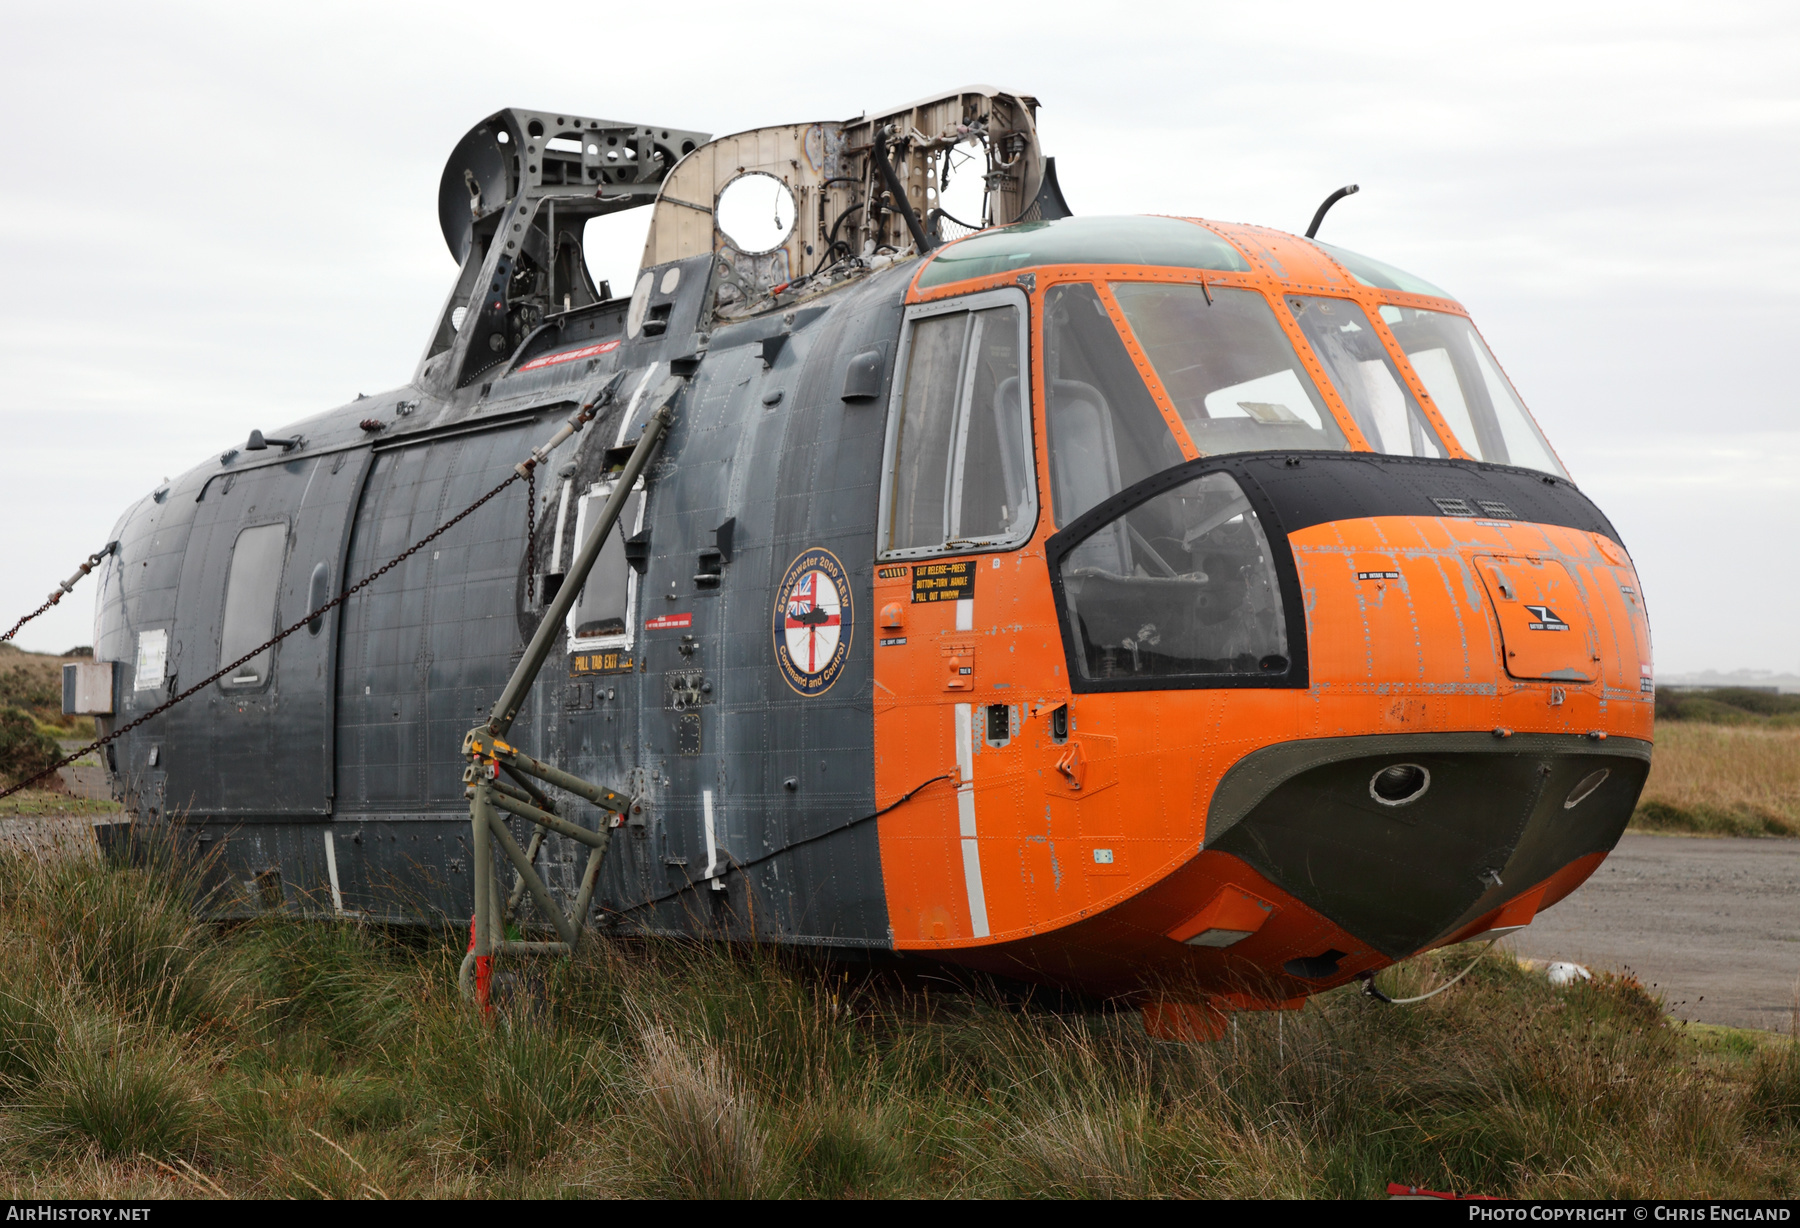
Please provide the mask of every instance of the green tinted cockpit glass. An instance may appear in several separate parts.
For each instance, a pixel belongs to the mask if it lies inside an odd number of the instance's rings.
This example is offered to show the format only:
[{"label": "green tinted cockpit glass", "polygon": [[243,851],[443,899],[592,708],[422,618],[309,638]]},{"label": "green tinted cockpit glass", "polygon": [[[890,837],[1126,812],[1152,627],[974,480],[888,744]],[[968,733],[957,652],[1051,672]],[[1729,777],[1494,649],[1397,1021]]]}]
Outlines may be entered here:
[{"label": "green tinted cockpit glass", "polygon": [[1113,217],[1072,217],[1054,221],[1023,223],[976,235],[951,246],[932,258],[917,284],[922,289],[1043,264],[1134,264],[1248,272],[1250,266],[1228,242],[1198,224],[1174,218],[1150,216],[1117,216]]},{"label": "green tinted cockpit glass", "polygon": [[1429,282],[1392,266],[1356,253],[1314,240],[1315,245],[1322,249],[1348,271],[1360,283],[1371,287],[1455,300],[1453,296]]}]

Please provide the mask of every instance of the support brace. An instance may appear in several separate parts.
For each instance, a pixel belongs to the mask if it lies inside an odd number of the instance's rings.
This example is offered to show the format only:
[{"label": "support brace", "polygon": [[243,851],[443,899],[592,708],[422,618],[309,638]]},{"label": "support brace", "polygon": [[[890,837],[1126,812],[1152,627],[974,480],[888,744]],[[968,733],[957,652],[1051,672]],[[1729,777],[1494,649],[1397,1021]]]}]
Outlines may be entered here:
[{"label": "support brace", "polygon": [[[496,954],[572,954],[580,941],[613,827],[634,802],[626,795],[582,779],[532,757],[503,741],[525,698],[559,637],[564,623],[639,477],[672,421],[674,401],[686,380],[672,376],[658,388],[649,418],[610,496],[578,553],[557,595],[549,603],[530,642],[484,724],[466,733],[461,751],[471,762],[464,775],[471,803],[475,911],[469,951],[458,976],[461,990],[489,1011],[492,961]],[[572,912],[564,915],[534,865],[548,831],[591,847]],[[562,940],[557,942],[518,942],[505,939],[505,920],[526,892]],[[574,794],[611,814],[599,831],[592,831],[556,814],[552,799],[532,783],[533,779]],[[491,851],[496,841],[516,872],[513,890],[503,906]],[[522,849],[506,823],[507,814],[530,820],[535,828],[528,847]],[[556,442],[580,428],[573,418]],[[609,396],[617,380],[602,395]]]}]

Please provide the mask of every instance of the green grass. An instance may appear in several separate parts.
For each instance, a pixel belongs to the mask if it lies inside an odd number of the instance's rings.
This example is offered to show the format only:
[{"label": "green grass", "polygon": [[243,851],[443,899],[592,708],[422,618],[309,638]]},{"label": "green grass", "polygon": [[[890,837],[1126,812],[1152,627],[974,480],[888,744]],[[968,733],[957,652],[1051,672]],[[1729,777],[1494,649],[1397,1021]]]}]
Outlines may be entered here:
[{"label": "green grass", "polygon": [[64,792],[41,789],[28,789],[0,801],[0,818],[20,817],[75,816],[89,816],[121,813],[123,809],[119,803],[104,799],[91,799],[79,798]]},{"label": "green grass", "polygon": [[[777,952],[599,940],[581,958],[509,965],[501,1010],[485,1020],[456,996],[457,938],[288,919],[222,926],[193,921],[189,879],[175,870],[0,855],[0,1193],[16,1197],[748,1196],[895,1197],[1381,1196],[1388,1180],[1514,1196],[1792,1197],[1800,1193],[1800,1053],[1788,1037],[1672,1025],[1636,981],[1608,977],[1560,990],[1514,962],[1494,955],[1453,990],[1418,1007],[1394,1008],[1339,990],[1286,1015],[1242,1014],[1224,1041],[1204,1046],[1148,1040],[1135,1011],[1057,1012],[970,980],[963,987],[809,967]],[[1393,994],[1429,987],[1470,957],[1461,949],[1420,959],[1381,977]]]}]

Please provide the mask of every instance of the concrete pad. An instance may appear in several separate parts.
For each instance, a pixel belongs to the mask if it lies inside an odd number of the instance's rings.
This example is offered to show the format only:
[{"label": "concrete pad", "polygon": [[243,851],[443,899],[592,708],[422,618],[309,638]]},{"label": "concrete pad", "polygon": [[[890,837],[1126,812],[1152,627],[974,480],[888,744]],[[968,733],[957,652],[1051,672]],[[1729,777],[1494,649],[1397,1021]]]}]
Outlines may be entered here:
[{"label": "concrete pad", "polygon": [[1595,970],[1630,971],[1663,997],[1672,1016],[1681,1020],[1787,1032],[1793,1025],[1800,980],[1800,839],[1696,838],[1629,833],[1584,886],[1503,944],[1521,956],[1544,960],[1573,960]]}]

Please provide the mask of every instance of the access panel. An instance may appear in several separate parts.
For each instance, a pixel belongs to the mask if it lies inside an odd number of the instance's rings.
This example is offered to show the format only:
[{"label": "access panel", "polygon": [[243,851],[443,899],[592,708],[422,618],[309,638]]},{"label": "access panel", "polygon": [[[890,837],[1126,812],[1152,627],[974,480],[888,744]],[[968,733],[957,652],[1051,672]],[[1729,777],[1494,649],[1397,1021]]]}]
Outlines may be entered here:
[{"label": "access panel", "polygon": [[1514,678],[1591,683],[1599,676],[1598,649],[1586,604],[1565,566],[1558,561],[1526,556],[1478,555],[1475,561],[1500,623],[1506,672]]}]

